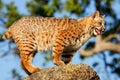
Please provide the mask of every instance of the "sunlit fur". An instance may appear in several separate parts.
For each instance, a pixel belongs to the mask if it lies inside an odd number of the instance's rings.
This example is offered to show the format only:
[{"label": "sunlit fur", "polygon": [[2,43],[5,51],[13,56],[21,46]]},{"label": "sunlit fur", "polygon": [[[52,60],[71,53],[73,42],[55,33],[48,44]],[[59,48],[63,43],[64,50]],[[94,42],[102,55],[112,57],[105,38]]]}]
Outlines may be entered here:
[{"label": "sunlit fur", "polygon": [[[100,16],[98,11],[95,12],[95,13],[90,16],[83,18],[77,19],[59,18],[52,18],[34,17],[24,17],[17,21],[12,24],[8,30],[3,36],[4,39],[12,37],[15,42],[17,45],[20,51],[21,61],[21,65],[22,67],[29,76],[30,74],[41,70],[40,68],[33,65],[32,64],[32,60],[34,56],[36,51],[39,51],[43,52],[48,51],[52,51],[52,52],[54,59],[54,63],[57,65],[62,65],[66,64],[70,62],[74,54],[87,40],[93,36],[93,34],[98,35],[98,32],[103,31],[104,31],[105,27],[104,26],[104,16]],[[97,32],[95,30],[96,28],[97,30]]]}]

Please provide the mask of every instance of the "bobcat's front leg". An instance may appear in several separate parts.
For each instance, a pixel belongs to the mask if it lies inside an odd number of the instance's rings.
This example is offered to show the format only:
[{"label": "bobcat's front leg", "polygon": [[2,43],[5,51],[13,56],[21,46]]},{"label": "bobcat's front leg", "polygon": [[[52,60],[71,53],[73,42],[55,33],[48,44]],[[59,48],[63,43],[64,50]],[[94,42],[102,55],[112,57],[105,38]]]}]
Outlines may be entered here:
[{"label": "bobcat's front leg", "polygon": [[61,59],[61,55],[63,50],[62,46],[57,43],[56,44],[53,49],[53,54],[54,60],[54,64],[59,65],[65,65],[63,61]]},{"label": "bobcat's front leg", "polygon": [[54,64],[59,65],[65,65],[65,64],[61,59],[61,55],[65,46],[63,45],[65,45],[63,39],[64,38],[60,38],[60,37],[56,39],[56,43],[54,44],[53,51],[53,55],[54,59],[52,60],[54,60]]}]

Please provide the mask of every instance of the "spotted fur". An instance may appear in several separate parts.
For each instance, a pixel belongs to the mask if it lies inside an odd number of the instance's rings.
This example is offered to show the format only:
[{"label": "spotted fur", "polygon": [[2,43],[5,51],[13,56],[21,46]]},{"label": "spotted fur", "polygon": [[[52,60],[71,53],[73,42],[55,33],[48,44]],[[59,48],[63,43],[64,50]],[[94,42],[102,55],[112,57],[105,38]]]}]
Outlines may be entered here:
[{"label": "spotted fur", "polygon": [[70,62],[72,58],[74,53],[94,34],[97,35],[105,29],[104,24],[104,17],[99,15],[99,13],[97,10],[95,13],[90,16],[83,18],[77,19],[59,18],[52,18],[34,17],[24,17],[13,23],[8,30],[3,36],[4,39],[12,37],[17,45],[20,51],[21,60],[21,64],[23,68],[26,72],[29,75],[42,69],[33,65],[32,64],[32,60],[34,56],[36,51],[42,51],[40,52],[48,51],[52,51],[52,52],[54,59],[54,63],[57,65],[62,65],[66,64]]}]

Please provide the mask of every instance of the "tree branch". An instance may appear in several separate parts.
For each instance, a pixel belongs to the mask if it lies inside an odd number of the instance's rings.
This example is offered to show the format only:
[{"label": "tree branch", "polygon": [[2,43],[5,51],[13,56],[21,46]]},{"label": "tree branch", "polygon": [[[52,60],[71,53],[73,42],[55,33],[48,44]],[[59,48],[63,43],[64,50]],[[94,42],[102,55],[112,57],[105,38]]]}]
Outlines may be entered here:
[{"label": "tree branch", "polygon": [[61,66],[57,66],[52,68],[44,69],[43,69],[39,72],[34,73],[26,78],[22,80],[100,80],[99,77],[96,73],[92,68],[89,68],[91,67],[85,64],[73,64],[75,65],[71,64],[67,64],[69,65]]},{"label": "tree branch", "polygon": [[120,44],[119,43],[117,44],[107,41],[110,40],[112,38],[117,38],[117,34],[112,34],[110,35],[104,39],[100,38],[103,36],[97,36],[96,39],[95,47],[92,49],[88,51],[81,49],[79,50],[81,55],[84,56],[91,56],[95,54],[96,53],[97,53],[107,50],[113,51],[119,53],[120,53]]},{"label": "tree branch", "polygon": [[103,40],[105,41],[109,40],[113,38],[117,38],[117,34],[113,34],[108,36]]}]

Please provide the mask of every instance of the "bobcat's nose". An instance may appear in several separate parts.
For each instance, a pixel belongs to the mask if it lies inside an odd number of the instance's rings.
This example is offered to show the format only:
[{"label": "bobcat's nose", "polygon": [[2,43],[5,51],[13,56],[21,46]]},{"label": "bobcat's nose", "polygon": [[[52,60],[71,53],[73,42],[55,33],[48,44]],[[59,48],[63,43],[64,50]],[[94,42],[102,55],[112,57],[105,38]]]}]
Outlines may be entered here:
[{"label": "bobcat's nose", "polygon": [[105,31],[105,27],[102,27],[101,30],[103,33]]}]

